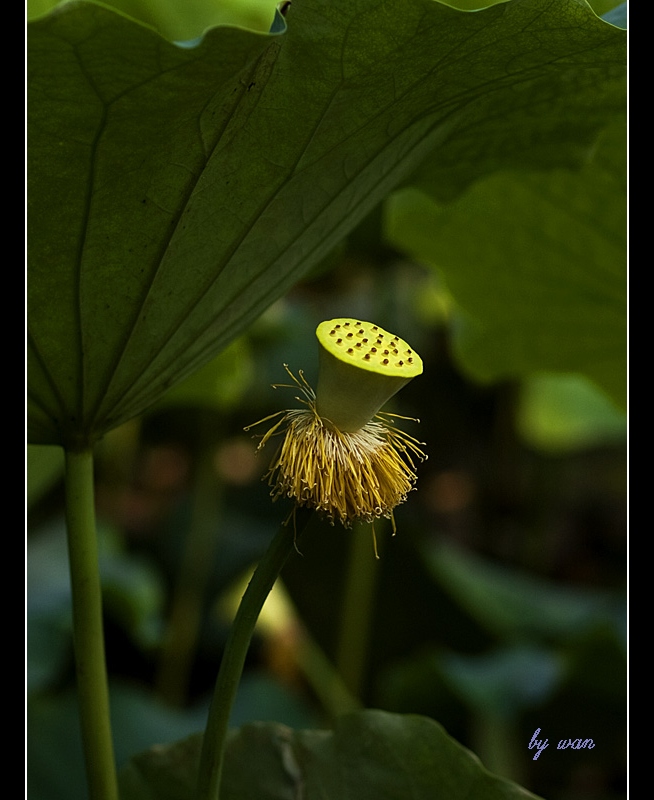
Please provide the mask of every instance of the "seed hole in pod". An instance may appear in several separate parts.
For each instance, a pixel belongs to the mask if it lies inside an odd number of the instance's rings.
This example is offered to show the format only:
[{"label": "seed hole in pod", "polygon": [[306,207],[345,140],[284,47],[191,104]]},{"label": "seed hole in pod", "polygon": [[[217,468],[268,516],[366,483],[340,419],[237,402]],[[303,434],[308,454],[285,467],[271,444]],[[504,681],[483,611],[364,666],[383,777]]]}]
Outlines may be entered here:
[{"label": "seed hole in pod", "polygon": [[402,367],[404,364],[404,362],[400,360],[397,365],[398,367]]},{"label": "seed hole in pod", "polygon": [[336,343],[339,344],[343,343],[342,342],[342,338],[338,338]]},{"label": "seed hole in pod", "polygon": [[350,322],[345,322],[344,325],[345,327],[349,327],[350,326]]},{"label": "seed hole in pod", "polygon": [[355,346],[358,348],[361,348],[362,347],[362,343],[361,342],[357,342]]},{"label": "seed hole in pod", "polygon": [[364,359],[365,360],[370,360],[370,354],[368,353],[369,354],[365,354]]},{"label": "seed hole in pod", "polygon": [[370,352],[372,353],[376,353],[377,352],[377,348],[376,347],[372,347]]},{"label": "seed hole in pod", "polygon": [[353,338],[354,334],[351,332],[350,331],[347,335],[347,337],[348,339]]},{"label": "seed hole in pod", "polygon": [[347,353],[349,354],[353,354],[354,352],[353,348],[348,348]]},{"label": "seed hole in pod", "polygon": [[409,364],[413,363],[413,359],[412,358],[408,358],[407,361]]},{"label": "seed hole in pod", "polygon": [[389,361],[388,359],[383,359],[382,364],[384,365],[388,365]]},{"label": "seed hole in pod", "polygon": [[367,344],[368,343],[368,339],[367,338],[363,338],[362,341],[363,344]]},{"label": "seed hole in pod", "polygon": [[385,355],[389,355],[389,350],[384,350],[383,353]]}]

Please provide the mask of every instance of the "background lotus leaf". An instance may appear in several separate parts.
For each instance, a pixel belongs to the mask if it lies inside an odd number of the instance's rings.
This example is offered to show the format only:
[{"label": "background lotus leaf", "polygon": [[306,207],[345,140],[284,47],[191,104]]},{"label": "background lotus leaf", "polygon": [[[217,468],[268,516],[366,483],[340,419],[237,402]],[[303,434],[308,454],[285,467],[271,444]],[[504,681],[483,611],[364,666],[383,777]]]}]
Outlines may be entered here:
[{"label": "background lotus leaf", "polygon": [[[339,800],[345,797],[356,797],[360,800],[393,800],[410,796],[416,800],[430,800],[440,796],[455,800],[534,800],[536,796],[517,785],[488,773],[474,755],[450,738],[439,724],[430,719],[416,715],[397,715],[372,709],[340,717],[333,731],[296,731],[274,723],[258,723],[245,726],[235,732],[228,746],[223,789],[226,797],[255,797],[261,800],[285,800],[300,795],[308,799]],[[152,798],[171,800],[190,800],[193,796],[193,784],[200,740],[198,736],[167,748],[157,748],[134,758],[123,774],[124,800]]]}]

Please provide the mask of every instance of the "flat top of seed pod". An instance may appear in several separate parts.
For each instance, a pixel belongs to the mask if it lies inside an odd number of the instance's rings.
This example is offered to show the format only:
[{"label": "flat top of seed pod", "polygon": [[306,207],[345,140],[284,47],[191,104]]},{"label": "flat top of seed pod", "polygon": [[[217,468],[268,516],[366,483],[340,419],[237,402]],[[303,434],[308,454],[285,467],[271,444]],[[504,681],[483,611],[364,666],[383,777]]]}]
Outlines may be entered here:
[{"label": "flat top of seed pod", "polygon": [[422,373],[423,367],[421,358],[404,340],[371,323],[349,318],[338,318],[323,322],[316,328],[316,335],[321,345],[331,354],[340,360],[365,370],[388,376],[410,379]]}]

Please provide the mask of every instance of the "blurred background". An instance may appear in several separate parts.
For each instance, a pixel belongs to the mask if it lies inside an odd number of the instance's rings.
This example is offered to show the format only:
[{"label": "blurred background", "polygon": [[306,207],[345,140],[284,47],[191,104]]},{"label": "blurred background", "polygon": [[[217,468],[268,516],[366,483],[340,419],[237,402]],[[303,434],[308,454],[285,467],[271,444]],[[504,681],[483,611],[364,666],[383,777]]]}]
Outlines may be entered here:
[{"label": "blurred background", "polygon": [[[287,381],[284,362],[316,384],[318,322],[339,315],[372,320],[408,340],[424,359],[425,371],[393,399],[389,409],[421,420],[401,426],[424,442],[429,459],[419,467],[417,490],[396,510],[397,536],[386,523],[375,525],[381,559],[375,561],[370,526],[348,530],[324,523],[291,560],[263,613],[233,716],[234,726],[257,718],[303,727],[329,726],[334,716],[362,706],[429,715],[479,755],[485,765],[549,799],[615,800],[625,796],[625,735],[626,429],[624,417],[595,386],[581,376],[539,373],[524,380],[481,385],[467,377],[452,355],[450,340],[460,314],[437,270],[411,260],[386,243],[374,214],[318,270],[267,311],[245,335],[143,417],[113,432],[98,446],[96,476],[113,721],[119,762],[155,743],[179,739],[202,728],[231,617],[255,562],[291,507],[272,502],[262,477],[275,450],[272,442],[257,456],[257,439],[243,427],[283,408],[297,407],[296,390],[270,387]],[[83,772],[77,727],[63,505],[62,454],[57,448],[28,447],[27,616],[28,763],[30,800],[84,797]],[[536,761],[527,746],[537,727],[551,744]],[[593,738],[595,749],[558,751],[556,741]]]}]

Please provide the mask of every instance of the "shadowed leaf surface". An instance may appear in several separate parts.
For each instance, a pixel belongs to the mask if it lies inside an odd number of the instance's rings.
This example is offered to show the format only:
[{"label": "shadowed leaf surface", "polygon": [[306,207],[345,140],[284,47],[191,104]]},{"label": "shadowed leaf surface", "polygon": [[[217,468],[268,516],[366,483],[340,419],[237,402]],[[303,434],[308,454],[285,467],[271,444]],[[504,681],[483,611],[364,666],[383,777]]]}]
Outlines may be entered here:
[{"label": "shadowed leaf surface", "polygon": [[424,262],[438,267],[465,314],[454,334],[455,351],[464,367],[478,380],[487,381],[527,375],[537,370],[583,373],[603,389],[620,409],[626,405],[626,149],[624,120],[618,119],[603,132],[593,158],[582,170],[500,171],[479,181],[454,202],[444,205],[434,201],[434,192],[406,190],[391,200],[388,218],[390,240]]},{"label": "shadowed leaf surface", "polygon": [[559,0],[523,0],[469,13],[426,0],[340,0],[327,4],[306,0],[293,5],[286,34],[272,36],[227,28],[213,28],[195,48],[176,47],[152,31],[97,5],[71,3],[28,25],[29,134],[28,425],[30,441],[75,446],[88,442],[147,408],[171,386],[207,362],[314,265],[427,156],[442,196],[455,196],[468,181],[508,163],[570,163],[585,153],[594,132],[624,104],[625,33],[598,19],[586,4]]},{"label": "shadowed leaf surface", "polygon": [[[301,797],[311,800],[342,800],[347,797],[362,800],[433,800],[440,797],[450,800],[534,800],[534,795],[514,784],[489,773],[475,756],[446,734],[439,724],[425,717],[368,710],[339,718],[333,731],[294,731],[282,725],[257,723],[243,727],[233,734],[227,750],[223,789],[225,798],[268,800],[290,800]],[[200,736],[168,747],[158,748],[134,758],[123,774],[123,800],[191,800],[193,793],[193,777],[199,756]]]}]

